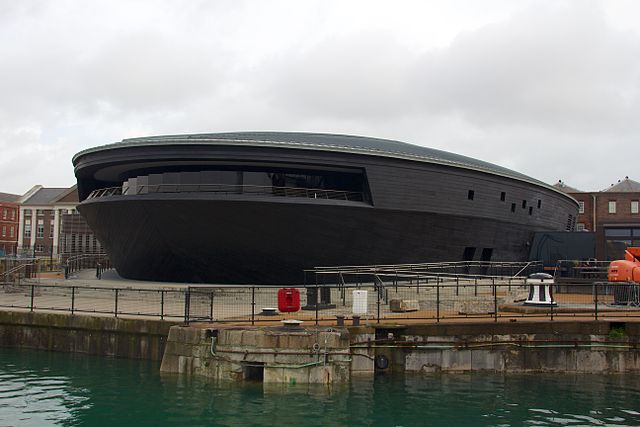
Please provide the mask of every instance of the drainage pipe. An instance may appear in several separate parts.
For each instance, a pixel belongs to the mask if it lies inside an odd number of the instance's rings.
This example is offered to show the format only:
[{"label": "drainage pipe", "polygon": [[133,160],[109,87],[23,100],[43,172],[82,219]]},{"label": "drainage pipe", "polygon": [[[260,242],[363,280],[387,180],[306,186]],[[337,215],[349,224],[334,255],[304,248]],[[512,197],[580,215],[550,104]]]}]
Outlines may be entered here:
[{"label": "drainage pipe", "polygon": [[525,348],[606,348],[629,349],[635,349],[635,345],[619,344],[606,344],[602,343],[580,344],[525,344],[510,342],[503,342],[501,343],[487,343],[483,344],[459,346],[451,345],[374,345],[364,346],[360,345],[352,346],[350,347],[356,349],[379,348],[390,348],[429,349],[454,349],[461,350],[487,347],[510,346]]}]

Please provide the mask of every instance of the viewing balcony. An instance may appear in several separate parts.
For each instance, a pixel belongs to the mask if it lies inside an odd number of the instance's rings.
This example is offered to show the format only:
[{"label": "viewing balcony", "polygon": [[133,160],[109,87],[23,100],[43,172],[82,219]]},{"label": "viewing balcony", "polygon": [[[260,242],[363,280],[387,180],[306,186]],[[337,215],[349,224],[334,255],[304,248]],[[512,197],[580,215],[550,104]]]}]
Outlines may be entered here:
[{"label": "viewing balcony", "polygon": [[91,192],[86,200],[116,196],[140,195],[162,193],[210,193],[222,195],[235,195],[268,197],[287,197],[351,201],[358,202],[365,202],[364,193],[348,191],[326,189],[276,186],[237,185],[219,184],[160,184],[156,185],[138,185],[134,187],[113,187],[98,189]]}]

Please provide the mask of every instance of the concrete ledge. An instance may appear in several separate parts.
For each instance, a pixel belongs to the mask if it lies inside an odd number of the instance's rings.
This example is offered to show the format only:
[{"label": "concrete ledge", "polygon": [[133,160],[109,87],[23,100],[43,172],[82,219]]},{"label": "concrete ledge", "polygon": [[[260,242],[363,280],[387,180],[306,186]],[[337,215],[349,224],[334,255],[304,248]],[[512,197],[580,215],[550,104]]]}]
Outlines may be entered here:
[{"label": "concrete ledge", "polygon": [[8,311],[0,311],[0,346],[28,348],[53,351],[72,352],[150,360],[161,360],[170,327],[177,323],[150,319],[128,319],[58,313]]}]

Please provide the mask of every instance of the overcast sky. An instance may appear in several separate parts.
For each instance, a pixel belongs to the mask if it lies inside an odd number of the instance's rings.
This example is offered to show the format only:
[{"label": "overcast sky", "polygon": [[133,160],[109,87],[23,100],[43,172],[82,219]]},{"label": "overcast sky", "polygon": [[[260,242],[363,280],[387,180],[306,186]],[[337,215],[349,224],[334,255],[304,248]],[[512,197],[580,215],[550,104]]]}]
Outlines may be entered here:
[{"label": "overcast sky", "polygon": [[626,175],[640,181],[640,1],[517,1],[513,0],[423,1],[241,1],[237,0],[177,1],[0,0],[0,192],[24,193],[34,185],[69,186],[75,183],[71,158],[79,150],[132,137],[162,134],[260,130],[305,131],[354,134],[393,139],[450,151],[495,163],[552,184],[559,179],[582,190],[601,190]]}]

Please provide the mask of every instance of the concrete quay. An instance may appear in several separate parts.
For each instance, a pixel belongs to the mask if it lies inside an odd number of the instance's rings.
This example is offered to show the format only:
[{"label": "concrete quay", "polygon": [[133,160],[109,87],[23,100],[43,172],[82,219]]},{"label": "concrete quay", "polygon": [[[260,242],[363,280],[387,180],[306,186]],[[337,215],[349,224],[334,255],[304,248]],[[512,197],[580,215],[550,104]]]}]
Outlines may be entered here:
[{"label": "concrete quay", "polygon": [[393,373],[410,374],[441,372],[476,372],[481,371],[506,372],[609,373],[640,372],[640,322],[555,322],[403,324],[383,324],[370,326],[290,328],[284,327],[237,327],[173,326],[170,331],[161,368],[161,372],[188,375],[197,375],[223,380],[256,380],[275,383],[347,383],[353,375],[368,375]]}]

